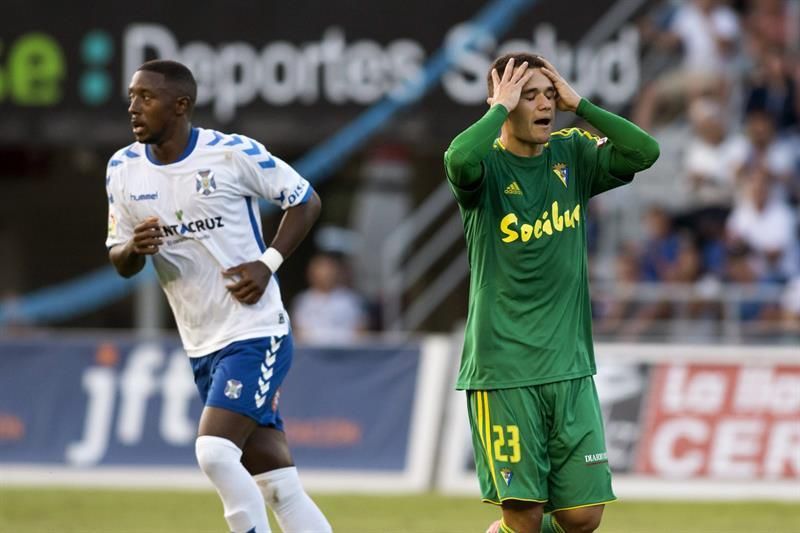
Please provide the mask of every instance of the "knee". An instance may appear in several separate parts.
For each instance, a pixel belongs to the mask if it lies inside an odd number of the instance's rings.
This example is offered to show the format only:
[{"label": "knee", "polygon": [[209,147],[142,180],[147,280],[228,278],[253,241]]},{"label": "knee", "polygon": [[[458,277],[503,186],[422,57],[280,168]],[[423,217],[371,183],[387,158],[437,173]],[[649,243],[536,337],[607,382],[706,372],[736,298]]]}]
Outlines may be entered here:
[{"label": "knee", "polygon": [[512,500],[507,500],[502,504],[503,515],[503,519],[507,526],[516,531],[521,533],[536,532],[540,531],[543,514],[543,504],[531,502],[527,502]]},{"label": "knee", "polygon": [[594,506],[590,507],[562,511],[555,513],[556,520],[563,530],[568,533],[592,533],[598,529],[602,518],[603,506]]},{"label": "knee", "polygon": [[196,457],[201,470],[207,474],[211,474],[232,464],[239,463],[241,456],[241,451],[234,443],[227,439],[213,436],[201,436],[196,439],[195,447]]}]

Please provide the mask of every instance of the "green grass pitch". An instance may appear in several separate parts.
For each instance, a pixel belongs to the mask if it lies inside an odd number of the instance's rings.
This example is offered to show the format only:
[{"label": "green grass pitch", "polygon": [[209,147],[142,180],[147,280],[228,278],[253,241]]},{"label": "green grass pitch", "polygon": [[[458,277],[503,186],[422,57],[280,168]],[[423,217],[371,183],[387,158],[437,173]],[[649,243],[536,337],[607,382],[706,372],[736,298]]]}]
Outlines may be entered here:
[{"label": "green grass pitch", "polygon": [[[0,533],[219,533],[227,531],[218,498],[214,492],[203,492],[60,489],[46,488],[2,488],[0,492]],[[319,494],[315,499],[326,514],[336,533],[483,533],[487,525],[499,516],[496,509],[473,498],[448,497],[435,494],[371,496]],[[605,533],[800,533],[800,504],[751,502],[752,503],[618,502],[607,506],[601,531]]]}]

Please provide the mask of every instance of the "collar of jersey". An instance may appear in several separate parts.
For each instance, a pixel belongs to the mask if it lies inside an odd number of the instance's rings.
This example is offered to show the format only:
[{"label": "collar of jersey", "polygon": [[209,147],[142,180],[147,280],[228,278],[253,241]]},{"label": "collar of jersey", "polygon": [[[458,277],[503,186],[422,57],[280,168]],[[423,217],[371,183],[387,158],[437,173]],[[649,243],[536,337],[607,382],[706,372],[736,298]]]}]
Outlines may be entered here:
[{"label": "collar of jersey", "polygon": [[512,153],[506,148],[499,137],[495,139],[495,145],[503,155],[507,159],[514,165],[526,167],[533,167],[538,166],[547,160],[546,152],[549,148],[549,143],[546,143],[542,152],[537,156],[520,156]]},{"label": "collar of jersey", "polygon": [[192,128],[188,142],[184,150],[176,161],[169,163],[161,163],[151,154],[150,145],[145,145],[145,153],[148,160],[151,163],[158,166],[164,166],[179,163],[188,157],[193,151],[197,143],[199,132],[199,128]]}]

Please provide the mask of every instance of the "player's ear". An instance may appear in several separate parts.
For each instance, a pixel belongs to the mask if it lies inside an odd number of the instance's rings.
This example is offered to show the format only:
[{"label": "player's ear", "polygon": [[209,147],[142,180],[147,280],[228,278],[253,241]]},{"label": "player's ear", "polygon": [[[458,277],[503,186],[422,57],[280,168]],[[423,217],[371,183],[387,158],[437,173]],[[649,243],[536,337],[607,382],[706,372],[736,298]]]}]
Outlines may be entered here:
[{"label": "player's ear", "polygon": [[176,99],[176,115],[186,115],[190,114],[191,110],[191,99],[187,96],[181,96]]}]

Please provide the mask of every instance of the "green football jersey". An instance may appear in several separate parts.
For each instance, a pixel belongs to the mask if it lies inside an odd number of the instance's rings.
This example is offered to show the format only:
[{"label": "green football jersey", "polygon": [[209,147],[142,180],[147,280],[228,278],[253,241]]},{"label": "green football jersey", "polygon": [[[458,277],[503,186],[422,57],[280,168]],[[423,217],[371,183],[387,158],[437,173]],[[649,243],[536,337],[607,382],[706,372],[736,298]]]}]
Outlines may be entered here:
[{"label": "green football jersey", "polygon": [[469,310],[457,388],[482,390],[529,386],[592,375],[596,372],[592,341],[587,250],[587,204],[590,196],[627,183],[609,173],[610,142],[576,128],[553,132],[541,155],[521,158],[504,149],[499,138],[482,162],[483,176],[473,188],[462,188],[450,178],[449,183],[458,201],[463,220],[470,264]]}]

